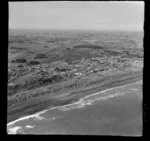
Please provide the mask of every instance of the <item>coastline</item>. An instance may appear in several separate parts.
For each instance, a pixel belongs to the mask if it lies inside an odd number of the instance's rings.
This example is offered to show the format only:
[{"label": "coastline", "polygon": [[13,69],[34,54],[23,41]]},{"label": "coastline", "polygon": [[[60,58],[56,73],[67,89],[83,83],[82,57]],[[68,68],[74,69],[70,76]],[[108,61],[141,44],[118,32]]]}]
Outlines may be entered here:
[{"label": "coastline", "polygon": [[[31,118],[36,118],[41,119],[43,118],[39,115],[45,113],[47,111],[54,109],[56,109],[71,105],[81,102],[82,100],[93,95],[99,94],[113,89],[116,88],[122,87],[128,85],[132,84],[133,83],[137,83],[142,81],[140,77],[129,81],[121,81],[122,83],[118,82],[120,83],[113,83],[112,85],[108,85],[100,87],[99,90],[99,91],[88,94],[87,93],[88,90],[82,92],[81,91],[82,95],[70,95],[65,97],[61,99],[56,99],[58,100],[51,102],[53,103],[48,103],[53,105],[47,108],[39,110],[36,111],[38,112],[33,112],[30,114],[25,115],[21,117],[17,118],[14,120],[8,120],[7,126],[10,126],[14,124],[19,121]],[[93,89],[95,89],[94,87]]]}]

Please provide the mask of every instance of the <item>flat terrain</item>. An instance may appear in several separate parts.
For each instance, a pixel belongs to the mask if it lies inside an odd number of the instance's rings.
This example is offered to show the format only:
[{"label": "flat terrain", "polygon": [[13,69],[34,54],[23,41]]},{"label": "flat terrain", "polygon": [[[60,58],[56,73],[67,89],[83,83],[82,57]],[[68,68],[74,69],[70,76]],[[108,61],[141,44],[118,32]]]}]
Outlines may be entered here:
[{"label": "flat terrain", "polygon": [[32,114],[50,107],[60,106],[74,102],[89,94],[113,87],[137,81],[142,79],[143,63],[143,33],[139,32],[114,32],[74,31],[36,31],[32,30],[30,31],[18,30],[12,31],[9,32],[8,69],[8,104],[7,121],[10,122],[24,116]]}]

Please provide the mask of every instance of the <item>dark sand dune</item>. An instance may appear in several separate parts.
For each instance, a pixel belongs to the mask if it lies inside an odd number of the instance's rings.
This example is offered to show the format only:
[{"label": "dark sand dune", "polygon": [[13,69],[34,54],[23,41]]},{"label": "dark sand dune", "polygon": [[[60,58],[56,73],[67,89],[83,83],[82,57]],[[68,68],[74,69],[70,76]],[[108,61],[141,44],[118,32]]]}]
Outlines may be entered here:
[{"label": "dark sand dune", "polygon": [[7,122],[10,122],[19,118],[23,116],[24,116],[36,113],[37,112],[46,109],[46,108],[60,106],[71,103],[78,100],[83,97],[90,94],[114,87],[120,86],[126,84],[135,82],[139,80],[141,80],[142,76],[140,71],[139,73],[123,78],[120,77],[119,80],[117,78],[115,81],[111,82],[107,81],[102,84],[100,82],[100,86],[95,87],[90,89],[76,92],[69,95],[68,95],[62,99],[61,98],[51,99],[51,97],[47,97],[43,99],[45,100],[40,100],[36,102],[33,101],[30,105],[23,104],[21,105],[14,105],[16,106],[9,109],[8,107],[8,111]]},{"label": "dark sand dune", "polygon": [[[20,121],[17,126],[23,127],[24,126],[30,124],[34,125],[33,129],[25,128],[24,129],[24,134],[67,134],[90,135],[112,135],[135,136],[141,136],[142,134],[142,91],[141,84],[135,84],[137,85],[129,84],[123,88],[117,89],[113,89],[110,91],[106,92],[106,95],[114,95],[114,92],[118,92],[123,93],[121,96],[121,94],[117,96],[103,100],[97,100],[89,105],[78,108],[71,109],[70,105],[70,110],[66,110],[66,111],[60,109],[56,109],[48,111],[42,115],[40,115],[44,118],[41,120],[37,120],[33,122],[32,119],[26,122]],[[97,95],[97,98],[101,96]]]}]

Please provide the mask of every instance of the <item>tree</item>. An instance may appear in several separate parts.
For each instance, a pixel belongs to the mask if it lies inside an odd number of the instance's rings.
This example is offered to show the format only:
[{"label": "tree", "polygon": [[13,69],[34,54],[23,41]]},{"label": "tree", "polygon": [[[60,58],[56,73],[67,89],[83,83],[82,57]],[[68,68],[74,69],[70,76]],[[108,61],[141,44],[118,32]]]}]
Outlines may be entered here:
[{"label": "tree", "polygon": [[32,60],[28,62],[27,65],[36,65],[40,64],[40,62]]},{"label": "tree", "polygon": [[34,59],[46,58],[48,57],[44,54],[37,54]]},{"label": "tree", "polygon": [[13,60],[10,62],[19,63],[26,63],[27,61],[28,60],[21,58],[17,58],[19,59]]}]

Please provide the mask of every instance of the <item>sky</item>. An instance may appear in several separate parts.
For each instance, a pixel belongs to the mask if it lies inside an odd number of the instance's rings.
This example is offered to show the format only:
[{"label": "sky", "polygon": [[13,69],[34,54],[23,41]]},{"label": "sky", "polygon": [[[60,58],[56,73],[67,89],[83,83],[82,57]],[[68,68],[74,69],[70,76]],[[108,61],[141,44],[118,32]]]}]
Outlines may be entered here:
[{"label": "sky", "polygon": [[48,2],[9,2],[9,28],[12,29],[55,29],[60,30],[58,29],[87,30],[134,30],[138,31],[139,30],[143,30],[144,18],[144,2],[140,1],[113,1],[98,2],[86,1],[50,1]]}]

